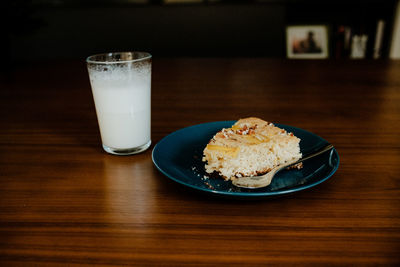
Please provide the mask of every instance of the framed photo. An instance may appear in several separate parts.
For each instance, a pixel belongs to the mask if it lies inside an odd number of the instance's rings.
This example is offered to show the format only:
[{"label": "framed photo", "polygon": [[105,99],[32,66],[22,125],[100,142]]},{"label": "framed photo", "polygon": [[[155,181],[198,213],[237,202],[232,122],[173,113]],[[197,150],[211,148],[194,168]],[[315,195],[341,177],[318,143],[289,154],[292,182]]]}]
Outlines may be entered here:
[{"label": "framed photo", "polygon": [[329,57],[328,42],[328,31],[327,26],[323,25],[298,25],[294,26],[287,26],[286,30],[287,50],[287,57],[297,59],[324,59]]}]

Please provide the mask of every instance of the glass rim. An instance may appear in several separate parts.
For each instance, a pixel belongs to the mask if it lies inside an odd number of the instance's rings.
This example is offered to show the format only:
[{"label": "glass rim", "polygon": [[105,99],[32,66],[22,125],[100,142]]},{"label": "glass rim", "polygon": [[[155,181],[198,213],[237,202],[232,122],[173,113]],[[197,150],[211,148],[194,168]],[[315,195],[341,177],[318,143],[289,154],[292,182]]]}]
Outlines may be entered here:
[{"label": "glass rim", "polygon": [[[96,64],[113,64],[130,63],[137,62],[149,59],[153,58],[152,57],[151,53],[140,51],[126,51],[124,52],[112,52],[95,54],[87,57],[86,60],[87,63]],[[126,60],[109,61],[99,60],[95,60],[92,58],[103,56],[110,56],[118,54],[130,54],[142,54],[143,56],[138,58]]]}]

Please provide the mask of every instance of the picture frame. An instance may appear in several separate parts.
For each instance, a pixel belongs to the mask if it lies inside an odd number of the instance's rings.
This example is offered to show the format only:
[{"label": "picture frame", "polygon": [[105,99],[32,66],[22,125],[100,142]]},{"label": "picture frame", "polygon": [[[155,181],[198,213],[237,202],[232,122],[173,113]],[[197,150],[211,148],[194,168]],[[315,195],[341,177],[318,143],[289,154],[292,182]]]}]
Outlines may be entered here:
[{"label": "picture frame", "polygon": [[324,59],[329,58],[328,35],[328,27],[325,25],[291,25],[286,27],[286,38],[287,58],[294,59]]}]

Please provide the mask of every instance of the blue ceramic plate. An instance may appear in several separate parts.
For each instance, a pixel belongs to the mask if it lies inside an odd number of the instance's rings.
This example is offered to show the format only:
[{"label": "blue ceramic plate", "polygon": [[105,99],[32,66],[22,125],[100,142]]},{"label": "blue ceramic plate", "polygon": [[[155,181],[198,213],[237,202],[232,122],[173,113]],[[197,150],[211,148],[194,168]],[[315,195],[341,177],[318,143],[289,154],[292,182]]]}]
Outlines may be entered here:
[{"label": "blue ceramic plate", "polygon": [[[268,197],[287,194],[310,188],[323,182],[332,176],[339,166],[339,158],[336,148],[332,150],[314,158],[310,159],[303,163],[303,168],[299,170],[283,170],[276,175],[268,187],[255,190],[237,188],[228,181],[218,178],[208,178],[207,174],[204,170],[204,162],[202,162],[202,151],[212,137],[223,128],[230,128],[236,121],[219,121],[215,122],[206,123],[184,128],[170,134],[157,143],[152,152],[152,159],[155,166],[167,177],[183,185],[194,189],[213,194],[233,197],[246,198],[251,198]],[[329,143],[320,137],[310,132],[294,127],[278,124],[275,125],[292,133],[301,139],[300,148],[303,155],[311,152]]]}]

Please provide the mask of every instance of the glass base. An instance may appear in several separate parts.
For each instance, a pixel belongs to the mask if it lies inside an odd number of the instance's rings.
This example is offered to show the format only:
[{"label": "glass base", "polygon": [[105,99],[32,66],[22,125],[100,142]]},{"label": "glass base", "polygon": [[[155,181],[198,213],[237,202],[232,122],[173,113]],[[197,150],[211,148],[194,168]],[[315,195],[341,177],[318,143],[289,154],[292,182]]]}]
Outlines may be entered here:
[{"label": "glass base", "polygon": [[141,146],[133,148],[121,149],[112,148],[107,146],[103,144],[103,149],[108,153],[115,155],[122,155],[120,156],[127,155],[131,155],[140,153],[146,150],[150,147],[151,143],[151,139],[149,142]]}]

